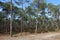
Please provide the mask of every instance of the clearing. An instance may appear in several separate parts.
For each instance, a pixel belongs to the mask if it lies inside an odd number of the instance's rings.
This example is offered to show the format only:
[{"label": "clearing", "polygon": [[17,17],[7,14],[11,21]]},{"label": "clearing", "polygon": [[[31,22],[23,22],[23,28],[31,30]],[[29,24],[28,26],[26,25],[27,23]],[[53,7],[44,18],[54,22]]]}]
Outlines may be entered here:
[{"label": "clearing", "polygon": [[47,33],[35,34],[31,34],[22,36],[18,34],[13,36],[13,37],[8,36],[10,35],[0,35],[0,40],[60,40],[60,32],[49,32],[51,33]]}]

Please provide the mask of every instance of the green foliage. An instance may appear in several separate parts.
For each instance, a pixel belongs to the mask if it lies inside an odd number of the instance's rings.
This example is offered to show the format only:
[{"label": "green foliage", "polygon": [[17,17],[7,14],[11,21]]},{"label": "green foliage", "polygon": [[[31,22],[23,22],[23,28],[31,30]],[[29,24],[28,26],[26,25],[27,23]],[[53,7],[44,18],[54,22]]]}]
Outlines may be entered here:
[{"label": "green foliage", "polygon": [[[30,33],[34,33],[36,30],[38,33],[41,33],[42,32],[56,31],[60,29],[60,25],[59,24],[60,24],[60,18],[59,17],[60,17],[60,10],[59,10],[59,6],[58,5],[54,5],[54,4],[48,3],[48,4],[46,2],[41,2],[39,0],[34,0],[34,2],[30,4],[34,4],[33,7],[31,5],[28,5],[28,7],[26,7],[26,8],[23,6],[23,4],[19,3],[20,2],[20,0],[17,1],[16,3],[16,0],[15,1],[15,3],[19,5],[19,8],[13,4],[12,4],[12,13],[14,14],[12,16],[13,16],[13,20],[12,20],[12,28],[14,29],[12,31],[13,31],[13,34],[23,31],[22,32],[30,32]],[[0,8],[1,6],[4,6],[2,7],[3,10],[0,12],[0,32],[4,31],[3,32],[7,32],[8,33],[10,31],[10,18],[9,18],[9,14],[11,16],[10,12],[11,12],[11,9],[10,8],[11,8],[10,4],[11,5],[10,2],[6,2],[6,3],[4,3],[2,2],[0,3]],[[25,2],[27,2],[29,4],[30,3],[25,0]],[[21,9],[20,6],[22,6]],[[21,1],[23,3],[23,1]],[[49,17],[50,15],[51,17]],[[38,3],[38,2],[40,2]],[[3,5],[3,4],[5,4]],[[46,15],[46,14],[48,14]],[[49,14],[51,14],[49,15]],[[37,6],[36,5],[37,5]],[[24,8],[25,8],[25,9]],[[47,11],[46,11],[47,10]]]}]

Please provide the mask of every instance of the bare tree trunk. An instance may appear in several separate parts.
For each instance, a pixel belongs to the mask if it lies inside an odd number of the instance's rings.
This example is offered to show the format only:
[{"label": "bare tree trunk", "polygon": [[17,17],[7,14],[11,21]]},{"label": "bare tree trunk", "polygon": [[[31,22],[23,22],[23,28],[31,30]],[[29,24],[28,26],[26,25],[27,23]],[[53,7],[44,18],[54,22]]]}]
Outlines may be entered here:
[{"label": "bare tree trunk", "polygon": [[22,19],[21,21],[21,36],[22,34]]},{"label": "bare tree trunk", "polygon": [[13,19],[12,21],[13,16],[12,9],[12,0],[11,0],[10,9],[11,16],[10,21],[10,35],[12,38],[12,23]]},{"label": "bare tree trunk", "polygon": [[35,33],[37,33],[37,26],[38,22],[36,18],[36,24]]},{"label": "bare tree trunk", "polygon": [[[22,25],[22,18],[24,17],[21,17],[21,36],[22,34],[23,29],[22,31],[23,28]],[[23,10],[23,0],[22,1],[22,12]]]}]

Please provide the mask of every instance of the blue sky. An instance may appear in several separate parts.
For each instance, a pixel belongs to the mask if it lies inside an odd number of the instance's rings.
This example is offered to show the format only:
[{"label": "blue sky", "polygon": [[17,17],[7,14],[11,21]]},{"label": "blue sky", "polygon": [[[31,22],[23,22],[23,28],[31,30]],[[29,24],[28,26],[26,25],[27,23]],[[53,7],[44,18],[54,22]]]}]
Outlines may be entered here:
[{"label": "blue sky", "polygon": [[[60,0],[46,0],[47,3],[51,3],[55,5],[56,5],[60,4]],[[11,0],[9,0],[0,0],[0,1],[7,2]],[[24,7],[26,6],[27,8],[28,4],[25,4]],[[15,6],[17,6],[17,5],[15,3]],[[18,6],[19,8],[20,7],[22,6]],[[31,0],[31,1],[32,1],[33,0]]]},{"label": "blue sky", "polygon": [[47,0],[48,3],[52,3],[56,5],[60,4],[60,0]]},{"label": "blue sky", "polygon": [[[60,4],[60,0],[46,0],[47,3],[51,3],[55,5],[56,5]],[[11,0],[0,0],[1,1],[5,2],[6,1],[7,2]],[[25,6],[29,5],[27,4],[23,5]],[[17,6],[16,3],[15,6]],[[18,7],[20,7],[19,5]]]},{"label": "blue sky", "polygon": [[[47,3],[51,3],[55,5],[56,5],[60,4],[60,0],[46,0]],[[1,1],[6,2],[4,1],[8,2],[8,0],[0,0]],[[27,4],[23,5],[25,6],[29,5]],[[1,8],[0,10],[1,12]],[[9,1],[10,1],[11,0],[9,0]]]},{"label": "blue sky", "polygon": [[[52,3],[56,5],[59,4],[60,4],[60,0],[47,0],[48,3]],[[1,1],[6,1],[4,0],[0,0]],[[5,0],[7,1],[9,0]]]}]

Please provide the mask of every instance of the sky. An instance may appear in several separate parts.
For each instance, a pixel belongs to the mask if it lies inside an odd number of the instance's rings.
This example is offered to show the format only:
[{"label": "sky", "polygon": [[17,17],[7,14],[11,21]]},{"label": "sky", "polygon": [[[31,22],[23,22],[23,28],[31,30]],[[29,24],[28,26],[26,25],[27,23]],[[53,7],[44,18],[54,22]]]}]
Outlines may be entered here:
[{"label": "sky", "polygon": [[[60,4],[60,0],[45,0],[48,2],[46,3],[51,3],[56,4],[54,5]],[[0,0],[1,1],[9,1],[7,0]]]},{"label": "sky", "polygon": [[[60,0],[46,0],[47,3],[51,3],[55,5],[56,5],[60,4]],[[7,2],[11,0],[0,0],[1,1],[5,2],[6,1]],[[25,3],[24,8],[25,6],[28,7],[28,4],[26,4]],[[21,7],[19,6],[15,4],[15,6]],[[31,1],[32,1],[33,0],[31,0]]]},{"label": "sky", "polygon": [[[57,5],[60,4],[60,0],[46,0],[47,3],[51,3],[55,5]],[[2,2],[7,2],[11,0],[0,0],[0,1],[2,1]],[[24,4],[24,7],[28,7],[28,4]],[[20,6],[19,6],[15,4],[15,6],[18,6],[19,8]],[[32,0],[31,0],[32,1]],[[22,6],[21,7],[22,7]]]},{"label": "sky", "polygon": [[[46,0],[47,3],[51,3],[55,5],[56,5],[60,4],[60,0]],[[4,1],[8,2],[8,0],[0,0],[1,1],[6,2]],[[24,7],[28,5],[29,4],[25,4]],[[1,8],[0,10],[1,12]],[[9,0],[9,1],[10,1],[11,0]]]},{"label": "sky", "polygon": [[60,4],[60,0],[47,0],[48,3],[52,3],[56,5]]},{"label": "sky", "polygon": [[[60,4],[60,0],[46,0],[47,3],[51,3],[55,5],[56,5]],[[11,0],[0,0],[1,1],[5,2],[6,1],[7,2]],[[28,4],[24,4],[24,7],[28,7]],[[15,4],[15,6],[18,6],[19,8],[22,7]],[[31,0],[31,1],[32,1],[33,0]]]}]

